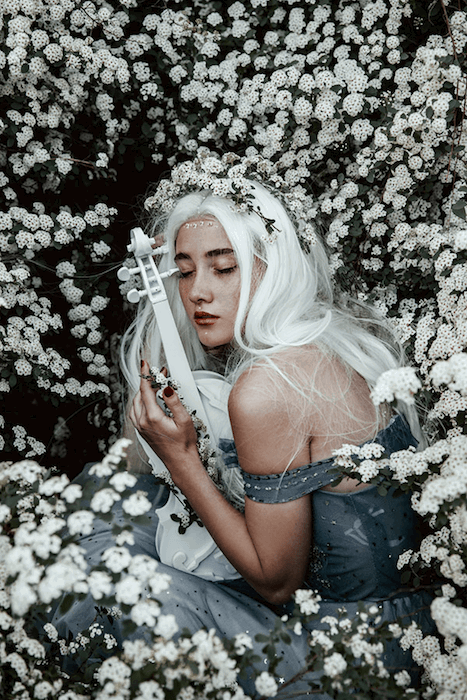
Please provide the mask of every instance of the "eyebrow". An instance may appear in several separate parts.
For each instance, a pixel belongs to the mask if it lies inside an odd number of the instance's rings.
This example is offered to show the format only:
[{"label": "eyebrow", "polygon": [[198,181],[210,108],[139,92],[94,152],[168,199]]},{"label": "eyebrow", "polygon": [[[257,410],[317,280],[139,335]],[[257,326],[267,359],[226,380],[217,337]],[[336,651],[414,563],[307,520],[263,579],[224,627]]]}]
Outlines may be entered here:
[{"label": "eyebrow", "polygon": [[[218,249],[214,249],[206,252],[205,257],[210,258],[221,256],[234,254],[233,249],[227,248],[220,248]],[[184,259],[191,259],[189,255],[185,253],[181,252],[175,256],[174,260],[176,261]]]}]

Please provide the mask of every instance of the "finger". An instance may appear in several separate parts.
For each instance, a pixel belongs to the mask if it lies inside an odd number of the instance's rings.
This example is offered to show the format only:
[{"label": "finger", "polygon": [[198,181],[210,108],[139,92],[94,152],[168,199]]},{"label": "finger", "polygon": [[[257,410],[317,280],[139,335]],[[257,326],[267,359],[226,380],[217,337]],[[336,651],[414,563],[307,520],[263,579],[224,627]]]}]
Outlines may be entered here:
[{"label": "finger", "polygon": [[158,418],[159,420],[162,416],[166,416],[164,412],[157,402],[156,398],[157,394],[156,390],[152,388],[150,380],[142,379],[140,387],[140,393],[142,409],[146,411],[147,415],[153,419]]},{"label": "finger", "polygon": [[134,426],[140,423],[140,418],[142,413],[143,405],[142,407],[141,395],[139,391],[135,396],[131,404],[129,413],[129,417]]},{"label": "finger", "polygon": [[162,234],[157,234],[154,239],[154,243],[152,244],[152,248],[155,248],[160,247],[164,245],[164,238]]},{"label": "finger", "polygon": [[142,393],[146,388],[150,387],[152,391],[153,383],[152,376],[149,365],[146,360],[141,360],[141,367],[140,392]]},{"label": "finger", "polygon": [[187,411],[181,402],[177,393],[170,386],[166,386],[162,393],[165,403],[172,413],[174,422],[179,426],[188,424],[193,421]]}]

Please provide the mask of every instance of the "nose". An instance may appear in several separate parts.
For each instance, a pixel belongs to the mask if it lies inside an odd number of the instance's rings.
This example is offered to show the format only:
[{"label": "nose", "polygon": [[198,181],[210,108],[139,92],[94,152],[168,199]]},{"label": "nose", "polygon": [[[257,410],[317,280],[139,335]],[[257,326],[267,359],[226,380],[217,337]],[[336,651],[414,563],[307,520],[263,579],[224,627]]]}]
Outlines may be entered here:
[{"label": "nose", "polygon": [[189,291],[189,295],[190,301],[195,304],[202,302],[210,303],[213,299],[213,291],[207,275],[202,273],[201,271],[197,271],[193,279],[192,285]]}]

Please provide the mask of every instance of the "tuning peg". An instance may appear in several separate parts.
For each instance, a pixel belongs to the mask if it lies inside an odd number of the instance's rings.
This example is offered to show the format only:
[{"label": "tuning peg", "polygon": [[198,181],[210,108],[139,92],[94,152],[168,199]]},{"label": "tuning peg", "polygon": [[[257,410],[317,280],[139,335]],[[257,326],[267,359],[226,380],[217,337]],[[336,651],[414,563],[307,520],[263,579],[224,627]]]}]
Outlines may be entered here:
[{"label": "tuning peg", "polygon": [[[169,246],[165,244],[161,246],[153,249],[153,255],[163,255],[167,253],[169,249],[168,247]],[[151,239],[151,241],[154,241],[156,239]]]},{"label": "tuning peg", "polygon": [[140,271],[138,267],[130,268],[124,266],[118,270],[117,275],[118,279],[119,279],[124,282],[129,280],[131,275],[138,274]]},{"label": "tuning peg", "polygon": [[147,295],[147,291],[146,290],[142,290],[132,289],[127,294],[127,300],[131,303],[138,303],[142,297]]}]

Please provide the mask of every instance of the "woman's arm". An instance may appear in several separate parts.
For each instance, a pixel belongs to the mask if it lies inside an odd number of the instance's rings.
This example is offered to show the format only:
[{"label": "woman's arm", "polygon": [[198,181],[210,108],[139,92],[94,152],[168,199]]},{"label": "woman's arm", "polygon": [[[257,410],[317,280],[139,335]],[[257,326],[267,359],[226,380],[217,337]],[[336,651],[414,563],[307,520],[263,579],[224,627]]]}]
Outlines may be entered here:
[{"label": "woman's arm", "polygon": [[[173,415],[173,419],[165,415],[155,400],[155,394],[147,380],[142,380],[140,392],[134,400],[130,415],[135,426],[168,467],[175,483],[184,494],[226,557],[245,579],[270,602],[279,604],[287,601],[305,579],[311,542],[311,511],[310,498],[306,496],[289,503],[266,505],[246,499],[245,514],[241,514],[227,502],[208,476],[199,458],[196,446],[196,434],[191,420],[176,394],[165,393],[165,400]],[[233,389],[229,406],[234,436],[242,466],[253,473],[276,473],[286,466],[281,455],[286,455],[290,444],[290,423],[285,424],[286,411],[270,402],[266,404],[257,393],[251,396],[252,382],[246,379]]]}]

